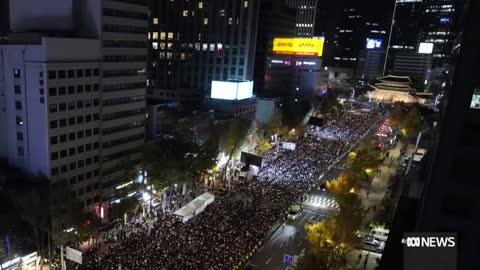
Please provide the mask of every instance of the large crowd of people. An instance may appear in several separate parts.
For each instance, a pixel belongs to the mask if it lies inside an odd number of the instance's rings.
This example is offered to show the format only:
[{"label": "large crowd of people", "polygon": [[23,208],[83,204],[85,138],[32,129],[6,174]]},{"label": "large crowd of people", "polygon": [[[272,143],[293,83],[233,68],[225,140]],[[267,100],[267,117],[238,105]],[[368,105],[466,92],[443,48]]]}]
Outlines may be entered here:
[{"label": "large crowd of people", "polygon": [[257,176],[252,179],[242,178],[233,183],[234,187],[232,192],[224,196],[217,196],[214,202],[203,212],[185,224],[172,215],[159,215],[148,225],[140,223],[135,225],[135,229],[125,238],[116,238],[108,243],[106,250],[99,256],[92,256],[82,265],[81,269],[104,270],[133,269],[138,270],[149,269],[153,270],[170,269],[233,269],[266,235],[269,230],[282,216],[287,207],[305,193],[313,182],[356,143],[374,124],[379,122],[383,116],[382,111],[348,108],[341,118],[329,119],[324,127],[308,127],[296,142],[296,150],[274,148],[264,158],[264,164]]}]

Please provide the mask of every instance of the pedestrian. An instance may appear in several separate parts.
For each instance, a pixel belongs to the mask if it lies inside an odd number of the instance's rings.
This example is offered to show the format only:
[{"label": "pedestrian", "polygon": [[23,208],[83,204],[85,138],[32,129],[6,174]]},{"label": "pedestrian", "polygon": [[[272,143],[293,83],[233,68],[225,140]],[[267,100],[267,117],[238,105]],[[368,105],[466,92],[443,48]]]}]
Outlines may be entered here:
[{"label": "pedestrian", "polygon": [[362,257],[362,253],[360,251],[360,254],[358,256],[358,262],[356,263],[359,263],[360,262]]}]

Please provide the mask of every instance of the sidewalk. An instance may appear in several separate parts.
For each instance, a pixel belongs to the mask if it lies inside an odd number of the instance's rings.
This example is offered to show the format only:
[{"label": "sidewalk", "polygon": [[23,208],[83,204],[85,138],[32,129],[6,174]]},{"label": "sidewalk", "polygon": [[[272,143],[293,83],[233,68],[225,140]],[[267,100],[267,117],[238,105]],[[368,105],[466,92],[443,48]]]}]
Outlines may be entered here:
[{"label": "sidewalk", "polygon": [[380,171],[373,173],[375,174],[371,184],[370,189],[360,189],[359,196],[362,200],[364,207],[369,211],[365,219],[365,225],[368,225],[374,219],[375,213],[379,208],[385,194],[387,190],[389,181],[391,177],[397,174],[396,168],[398,163],[401,156],[400,150],[402,149],[403,144],[400,142],[398,142],[395,148],[389,150],[390,153],[388,158],[385,158],[384,162],[380,165],[378,169]]}]

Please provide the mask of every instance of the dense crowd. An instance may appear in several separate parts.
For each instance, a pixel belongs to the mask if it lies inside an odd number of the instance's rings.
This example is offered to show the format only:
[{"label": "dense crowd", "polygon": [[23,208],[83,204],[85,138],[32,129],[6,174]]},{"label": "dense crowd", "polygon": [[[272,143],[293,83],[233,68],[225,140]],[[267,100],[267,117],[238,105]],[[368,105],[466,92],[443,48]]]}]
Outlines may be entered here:
[{"label": "dense crowd", "polygon": [[257,176],[250,180],[244,179],[235,182],[233,192],[225,196],[219,197],[200,214],[185,224],[171,215],[161,215],[148,225],[140,223],[136,225],[136,229],[123,240],[119,239],[108,244],[108,249],[98,258],[91,259],[84,264],[82,269],[122,270],[129,269],[136,270],[149,269],[153,270],[168,269],[231,269],[264,238],[269,229],[275,224],[290,204],[304,194],[319,174],[323,173],[362,136],[366,133],[373,124],[378,122],[383,116],[381,112],[374,110],[358,110],[348,109],[342,118],[328,120],[325,127],[308,127],[303,135],[296,142],[296,150],[273,149],[264,157],[265,161]]}]

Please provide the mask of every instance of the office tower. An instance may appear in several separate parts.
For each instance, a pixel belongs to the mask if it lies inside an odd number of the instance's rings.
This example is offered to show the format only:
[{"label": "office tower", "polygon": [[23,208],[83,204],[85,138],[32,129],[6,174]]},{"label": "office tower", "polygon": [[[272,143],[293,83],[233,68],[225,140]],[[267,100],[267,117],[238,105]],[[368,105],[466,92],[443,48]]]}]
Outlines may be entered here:
[{"label": "office tower", "polygon": [[386,53],[385,49],[378,48],[380,49],[376,49],[362,49],[358,56],[356,69],[355,74],[355,79],[366,82],[367,81],[375,79],[378,77],[382,76],[383,72],[384,61]]},{"label": "office tower", "polygon": [[444,64],[447,64],[453,47],[453,43],[456,35],[453,29],[455,12],[455,8],[454,6],[455,0],[424,0],[424,9],[421,21],[420,42],[433,43],[433,68],[440,67]]},{"label": "office tower", "polygon": [[455,8],[463,11],[462,18],[455,23],[458,35],[451,56],[453,65],[449,69],[444,99],[440,102],[440,111],[433,135],[434,146],[430,151],[430,159],[425,165],[425,170],[417,177],[408,176],[405,180],[402,195],[398,204],[391,232],[379,268],[391,270],[403,269],[402,264],[403,258],[401,241],[404,232],[457,232],[457,269],[478,269],[478,244],[480,240],[478,234],[479,212],[479,191],[477,167],[480,160],[476,152],[479,147],[478,137],[480,136],[479,108],[480,92],[477,78],[480,68],[478,64],[480,40],[477,27],[480,23],[480,1],[466,1],[465,6],[458,4]]},{"label": "office tower", "polygon": [[458,232],[458,269],[476,269],[478,256],[478,244],[480,240],[478,233],[478,225],[480,220],[479,201],[480,186],[478,184],[478,166],[480,159],[476,151],[480,146],[478,139],[480,132],[480,106],[478,101],[480,96],[480,85],[477,78],[480,71],[478,60],[480,56],[480,37],[478,33],[478,25],[480,25],[480,2],[471,0],[464,21],[459,53],[455,66],[451,91],[447,92],[447,100],[442,121],[439,127],[439,136],[428,177],[424,184],[423,196],[421,200],[416,229],[420,231],[427,231]]},{"label": "office tower", "polygon": [[432,54],[408,53],[397,53],[395,57],[393,68],[393,74],[403,76],[408,76],[418,85],[424,84],[428,74],[431,69],[432,65]]},{"label": "office tower", "polygon": [[[117,1],[103,0],[80,1],[50,0],[40,6],[33,0],[10,0],[10,28],[14,33],[9,34],[5,45],[1,45],[3,70],[2,97],[5,102],[0,115],[2,138],[7,138],[0,152],[11,164],[20,167],[33,174],[45,175],[53,181],[69,181],[78,197],[87,209],[92,210],[99,207],[107,208],[114,187],[127,179],[121,179],[121,171],[128,166],[139,164],[142,156],[144,140],[145,100],[145,77],[142,73],[146,63],[147,17],[148,9],[145,1]],[[34,11],[23,9],[25,5],[37,6]]]},{"label": "office tower", "polygon": [[169,1],[157,0],[151,2],[149,22],[150,31],[148,69],[148,97],[150,103],[162,103],[175,101],[197,107],[200,99],[209,94],[212,80],[253,80],[253,73],[259,4],[259,0],[224,0],[204,1],[200,0],[186,1]]},{"label": "office tower", "polygon": [[345,0],[339,0],[335,1],[318,1],[315,19],[314,37],[325,37],[324,58],[324,66],[331,66],[333,63],[333,44],[334,36],[336,33],[336,28],[339,24],[341,19]]},{"label": "office tower", "polygon": [[287,5],[293,8],[297,9],[295,34],[295,37],[313,37],[315,25],[315,21],[317,5],[317,0],[286,0]]},{"label": "office tower", "polygon": [[265,78],[265,71],[267,63],[267,58],[271,53],[274,38],[279,37],[294,37],[295,31],[296,9],[289,7],[283,1],[271,0],[263,0],[261,3],[259,17],[258,32],[263,34],[258,36],[256,47],[254,78],[254,86],[257,96],[262,94],[264,87],[264,83],[267,78]]},{"label": "office tower", "polygon": [[362,49],[367,49],[367,39],[377,40],[379,43],[375,49],[383,49],[385,45],[386,35],[387,31],[379,22],[371,20],[370,16],[361,9],[353,7],[350,7],[343,10],[342,18],[340,24],[336,27],[333,42],[329,47],[332,48],[329,52],[331,52],[333,59],[332,65],[337,67],[356,68],[358,57]]},{"label": "office tower", "polygon": [[418,49],[419,39],[420,24],[424,9],[424,5],[423,0],[395,0],[394,12],[388,14],[393,14],[392,22],[390,20],[392,30],[390,34],[389,44],[387,69],[391,71],[394,61],[396,53],[416,53]]}]

